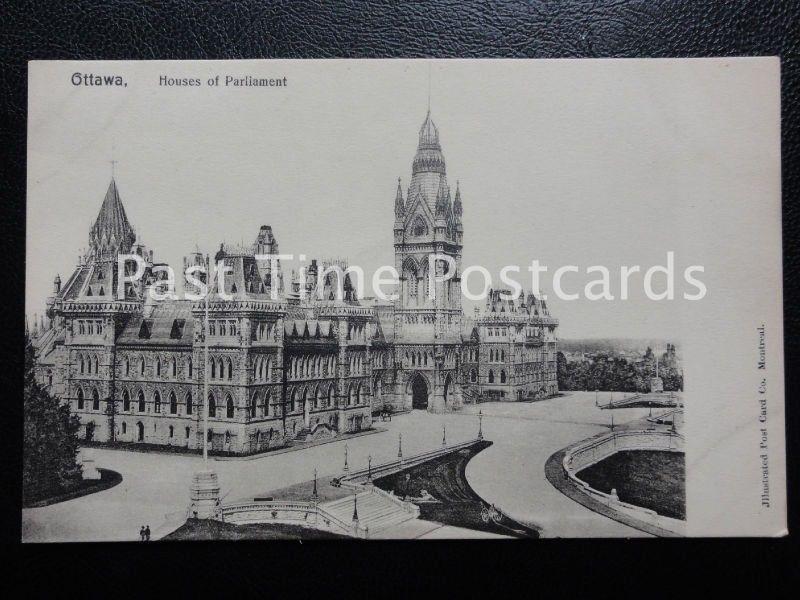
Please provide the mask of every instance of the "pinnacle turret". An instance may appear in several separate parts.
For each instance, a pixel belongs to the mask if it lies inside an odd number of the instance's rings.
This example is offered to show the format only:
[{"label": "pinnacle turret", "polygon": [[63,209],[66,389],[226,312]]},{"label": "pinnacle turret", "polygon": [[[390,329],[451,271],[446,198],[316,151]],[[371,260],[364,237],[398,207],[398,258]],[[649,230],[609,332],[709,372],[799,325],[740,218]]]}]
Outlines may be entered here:
[{"label": "pinnacle turret", "polygon": [[395,201],[395,214],[398,219],[404,215],[405,209],[405,203],[404,203],[401,185],[401,180],[402,179],[398,178],[398,182]]},{"label": "pinnacle turret", "polygon": [[455,196],[455,200],[453,206],[454,213],[459,220],[463,213],[463,210],[460,191],[459,182],[457,181]]}]

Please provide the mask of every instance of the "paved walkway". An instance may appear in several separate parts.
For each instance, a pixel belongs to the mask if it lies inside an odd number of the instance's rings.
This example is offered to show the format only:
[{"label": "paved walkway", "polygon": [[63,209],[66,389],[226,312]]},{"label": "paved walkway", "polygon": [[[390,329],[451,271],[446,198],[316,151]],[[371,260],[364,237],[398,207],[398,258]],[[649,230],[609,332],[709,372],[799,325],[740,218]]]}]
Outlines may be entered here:
[{"label": "paved walkway", "polygon": [[[351,469],[366,467],[368,454],[375,463],[396,459],[398,433],[402,432],[404,455],[419,453],[441,445],[444,425],[448,444],[475,439],[478,427],[477,410],[482,410],[484,436],[495,443],[474,457],[467,467],[466,478],[477,493],[515,519],[541,526],[544,536],[639,536],[644,534],[591,511],[560,494],[545,478],[544,467],[548,456],[570,444],[600,432],[608,425],[612,413],[617,424],[644,416],[648,409],[601,410],[594,405],[594,393],[575,392],[563,397],[532,403],[493,403],[467,407],[459,413],[438,415],[416,411],[395,417],[392,421],[378,423],[388,431],[347,440]],[[192,473],[202,467],[201,457],[127,452],[123,450],[94,449],[97,467],[110,468],[123,474],[123,483],[106,491],[51,506],[22,511],[23,541],[83,541],[138,540],[139,527],[148,524],[158,537],[182,522],[188,502]],[[250,497],[312,479],[315,466],[320,477],[341,474],[344,458],[344,440],[293,452],[272,454],[245,461],[209,461],[217,473],[225,499]],[[465,531],[440,527],[421,534],[432,537],[447,536],[460,537]],[[609,401],[601,392],[600,404]]]}]

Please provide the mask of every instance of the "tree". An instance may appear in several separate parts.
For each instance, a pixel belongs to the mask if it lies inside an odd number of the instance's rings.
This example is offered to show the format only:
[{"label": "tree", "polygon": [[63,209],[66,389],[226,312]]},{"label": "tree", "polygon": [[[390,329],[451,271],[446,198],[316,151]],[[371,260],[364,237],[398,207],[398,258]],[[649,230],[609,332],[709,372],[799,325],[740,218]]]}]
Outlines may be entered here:
[{"label": "tree", "polygon": [[560,390],[571,389],[568,385],[568,375],[567,361],[565,356],[562,351],[558,351],[556,356],[557,360],[557,376],[558,386]]},{"label": "tree", "polygon": [[35,379],[35,352],[27,334],[25,341],[24,396],[23,498],[23,502],[28,503],[75,488],[81,482],[82,470],[77,461],[79,418],[71,413],[68,405],[51,396]]}]

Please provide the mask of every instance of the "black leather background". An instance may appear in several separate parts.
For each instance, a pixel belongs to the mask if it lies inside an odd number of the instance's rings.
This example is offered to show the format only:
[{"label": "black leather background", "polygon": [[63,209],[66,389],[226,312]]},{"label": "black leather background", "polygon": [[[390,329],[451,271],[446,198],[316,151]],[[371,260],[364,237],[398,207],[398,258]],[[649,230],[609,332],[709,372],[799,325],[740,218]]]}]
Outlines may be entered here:
[{"label": "black leather background", "polygon": [[[20,358],[22,324],[25,173],[26,61],[33,59],[154,59],[290,57],[628,57],[781,55],[783,72],[783,163],[787,328],[787,369],[798,356],[797,271],[798,260],[797,145],[799,8],[797,2],[624,0],[609,2],[469,2],[446,0],[428,3],[381,0],[373,2],[332,2],[208,1],[80,0],[72,2],[0,2],[0,107],[0,147],[4,155],[0,176],[4,216],[2,222],[2,256],[17,258],[1,271],[12,279],[4,284],[5,335],[3,343],[13,366]],[[793,398],[800,382],[793,369],[787,377],[791,432],[799,429]],[[22,446],[18,437],[5,435],[1,439],[11,452]],[[2,376],[18,379],[19,370],[5,368]],[[793,488],[796,460],[790,459],[790,482]],[[793,435],[790,458],[799,450]],[[17,395],[5,399],[16,405]]]}]

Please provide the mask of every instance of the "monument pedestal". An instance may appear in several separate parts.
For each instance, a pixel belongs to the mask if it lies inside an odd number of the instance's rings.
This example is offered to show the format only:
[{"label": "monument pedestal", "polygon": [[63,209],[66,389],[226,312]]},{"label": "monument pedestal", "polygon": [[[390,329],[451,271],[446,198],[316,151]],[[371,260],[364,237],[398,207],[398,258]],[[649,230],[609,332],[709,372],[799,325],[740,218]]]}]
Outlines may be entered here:
[{"label": "monument pedestal", "polygon": [[199,471],[194,473],[190,490],[191,502],[189,512],[190,517],[202,519],[215,519],[219,517],[220,511],[220,490],[217,475],[214,471],[208,470],[204,471]]},{"label": "monument pedestal", "polygon": [[82,467],[82,478],[85,480],[101,480],[101,474],[97,469],[95,463],[94,456],[91,450],[87,448],[83,448],[80,452],[80,459]]}]

